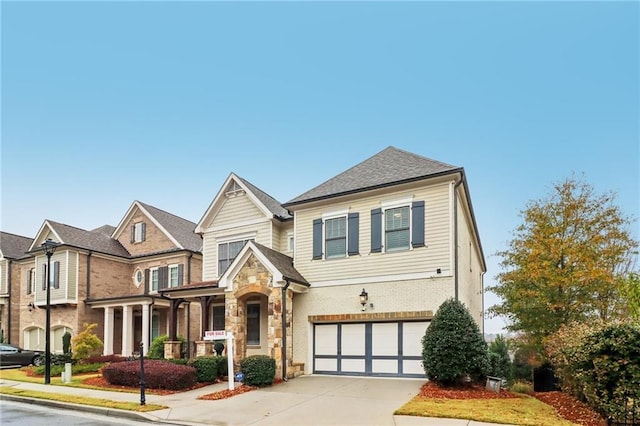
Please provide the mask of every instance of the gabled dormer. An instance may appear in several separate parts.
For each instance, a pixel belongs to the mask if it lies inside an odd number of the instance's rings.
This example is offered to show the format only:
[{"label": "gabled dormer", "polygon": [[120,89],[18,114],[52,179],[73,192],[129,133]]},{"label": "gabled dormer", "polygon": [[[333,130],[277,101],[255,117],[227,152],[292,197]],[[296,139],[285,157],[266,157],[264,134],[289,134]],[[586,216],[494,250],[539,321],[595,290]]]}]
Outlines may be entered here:
[{"label": "gabled dormer", "polygon": [[232,173],[227,178],[196,227],[195,231],[203,237],[203,280],[216,280],[223,273],[240,251],[247,241],[255,241],[271,249],[279,251],[286,251],[283,247],[287,240],[287,232],[292,226],[290,213],[275,199],[246,180]]},{"label": "gabled dormer", "polygon": [[195,224],[189,221],[139,201],[134,201],[110,237],[120,242],[133,257],[157,253],[181,250],[200,251],[201,245],[201,238],[194,233]]}]

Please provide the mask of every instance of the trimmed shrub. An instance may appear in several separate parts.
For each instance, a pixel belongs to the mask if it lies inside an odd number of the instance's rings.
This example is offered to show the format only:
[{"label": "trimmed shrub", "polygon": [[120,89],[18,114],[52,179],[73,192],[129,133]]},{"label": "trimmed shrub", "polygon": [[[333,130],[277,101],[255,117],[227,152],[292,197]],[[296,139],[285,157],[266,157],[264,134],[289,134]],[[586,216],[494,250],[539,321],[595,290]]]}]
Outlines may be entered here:
[{"label": "trimmed shrub", "polygon": [[514,383],[509,387],[509,390],[515,393],[519,393],[526,394],[530,395],[534,393],[533,391],[533,387],[530,382],[518,381]]},{"label": "trimmed shrub", "polygon": [[[147,388],[156,389],[182,390],[194,386],[197,382],[195,368],[187,366],[179,365],[169,362],[158,360],[149,360],[144,360],[145,384]],[[110,384],[135,387],[139,386],[140,378],[140,361],[126,361],[124,362],[113,363],[102,368],[102,374],[106,381]]]},{"label": "trimmed shrub", "polygon": [[51,365],[60,365],[64,366],[64,364],[69,363],[75,364],[77,362],[76,361],[72,359],[71,353],[68,353],[64,354],[51,354]]},{"label": "trimmed shrub", "polygon": [[587,403],[606,418],[622,422],[626,418],[640,418],[640,355],[640,324],[623,323],[608,325],[599,330],[587,335],[575,354],[575,358],[571,362],[571,368],[575,373]]},{"label": "trimmed shrub", "polygon": [[189,365],[190,360],[186,358],[176,358],[172,359],[167,359],[164,361],[170,362],[177,365]]},{"label": "trimmed shrub", "polygon": [[[72,374],[94,373],[99,371],[105,365],[102,363],[80,363],[72,365]],[[57,365],[51,365],[50,372],[51,376],[57,376],[65,371],[65,364],[59,364]],[[38,375],[45,375],[45,367],[46,366],[42,365],[34,368],[34,373]]]},{"label": "trimmed shrub", "polygon": [[[165,334],[166,335],[161,335],[155,338],[150,345],[148,350],[145,356],[150,359],[164,359],[164,346],[165,342],[169,340],[169,336]],[[185,338],[181,336],[177,336],[178,340],[183,343],[187,342]]]},{"label": "trimmed shrub", "polygon": [[191,360],[188,364],[196,369],[197,382],[213,382],[218,376],[219,368],[218,366],[220,357],[214,356],[202,356]]},{"label": "trimmed shrub", "polygon": [[103,363],[121,362],[126,361],[126,358],[119,355],[97,355],[89,357],[84,361],[87,363]]},{"label": "trimmed shrub", "polygon": [[218,377],[223,377],[228,375],[228,360],[227,356],[221,356],[219,357],[218,368]]},{"label": "trimmed shrub", "polygon": [[95,335],[93,329],[97,327],[97,323],[87,324],[89,323],[84,323],[84,330],[80,333],[72,338],[72,357],[74,360],[82,362],[93,355],[97,355],[97,351],[103,346],[103,342]]},{"label": "trimmed shrub", "polygon": [[71,354],[71,337],[72,339],[71,332],[67,331],[63,334],[62,338],[63,348],[63,353],[66,354]]},{"label": "trimmed shrub", "polygon": [[275,368],[276,366],[275,359],[265,355],[254,355],[243,359],[240,363],[240,369],[244,374],[244,383],[251,386],[268,386],[272,384],[275,377]]},{"label": "trimmed shrub", "polygon": [[489,364],[487,352],[487,345],[477,325],[469,313],[464,304],[453,299],[448,299],[439,308],[433,318],[422,339],[423,350],[422,355],[423,367],[428,378],[435,382],[446,385],[454,384],[467,375],[478,382],[489,372]]}]

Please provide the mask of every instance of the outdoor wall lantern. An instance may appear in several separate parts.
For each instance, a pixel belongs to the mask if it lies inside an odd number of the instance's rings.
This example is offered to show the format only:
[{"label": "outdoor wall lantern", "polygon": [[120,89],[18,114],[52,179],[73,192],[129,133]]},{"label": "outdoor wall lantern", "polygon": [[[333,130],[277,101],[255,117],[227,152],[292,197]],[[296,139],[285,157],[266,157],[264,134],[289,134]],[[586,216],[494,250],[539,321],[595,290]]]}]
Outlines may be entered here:
[{"label": "outdoor wall lantern", "polygon": [[28,305],[28,308],[29,312],[33,312],[35,309],[35,304],[32,302],[31,301]]},{"label": "outdoor wall lantern", "polygon": [[362,306],[362,311],[364,311],[366,310],[366,306],[368,299],[368,294],[363,287],[362,291],[359,296],[360,302]]},{"label": "outdoor wall lantern", "polygon": [[51,338],[50,331],[51,322],[50,315],[50,298],[51,276],[51,267],[50,269],[51,258],[56,249],[60,244],[48,238],[41,246],[42,247],[47,258],[46,296],[46,308],[45,331],[45,384],[50,384],[51,357],[50,348],[50,342]]}]

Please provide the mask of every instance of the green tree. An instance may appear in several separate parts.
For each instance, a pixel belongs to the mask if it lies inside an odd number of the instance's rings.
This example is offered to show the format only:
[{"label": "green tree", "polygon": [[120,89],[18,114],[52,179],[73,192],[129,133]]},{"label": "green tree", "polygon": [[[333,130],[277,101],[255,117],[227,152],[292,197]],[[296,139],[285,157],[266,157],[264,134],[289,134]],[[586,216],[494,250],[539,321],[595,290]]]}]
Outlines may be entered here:
[{"label": "green tree", "polygon": [[498,335],[489,345],[489,360],[491,369],[490,371],[490,375],[500,377],[506,379],[511,379],[511,360],[509,356],[509,345],[507,340],[502,335]]},{"label": "green tree", "polygon": [[640,274],[631,271],[628,276],[621,279],[622,292],[627,302],[627,309],[630,317],[636,321],[640,321]]},{"label": "green tree", "polygon": [[530,202],[522,213],[524,221],[516,229],[507,249],[498,253],[502,258],[501,264],[503,271],[497,275],[497,284],[487,289],[500,297],[502,301],[488,310],[490,314],[506,316],[509,321],[508,329],[526,333],[538,348],[542,347],[542,339],[558,330],[561,325],[574,321],[586,321],[596,318],[606,321],[624,313],[626,302],[621,292],[620,277],[626,276],[635,257],[638,244],[630,235],[628,229],[631,222],[615,204],[615,193],[596,194],[593,187],[580,178],[572,177],[554,185],[550,195],[545,198]]},{"label": "green tree", "polygon": [[454,384],[467,374],[477,381],[489,372],[489,365],[487,351],[487,345],[476,323],[463,303],[453,299],[448,299],[438,309],[424,335],[422,341],[423,349],[422,354],[424,371],[430,380],[446,385]]},{"label": "green tree", "polygon": [[97,327],[96,323],[89,324],[87,323],[83,323],[84,330],[72,338],[72,359],[79,361],[85,360],[93,355],[103,346],[103,342],[96,336],[93,330]]}]

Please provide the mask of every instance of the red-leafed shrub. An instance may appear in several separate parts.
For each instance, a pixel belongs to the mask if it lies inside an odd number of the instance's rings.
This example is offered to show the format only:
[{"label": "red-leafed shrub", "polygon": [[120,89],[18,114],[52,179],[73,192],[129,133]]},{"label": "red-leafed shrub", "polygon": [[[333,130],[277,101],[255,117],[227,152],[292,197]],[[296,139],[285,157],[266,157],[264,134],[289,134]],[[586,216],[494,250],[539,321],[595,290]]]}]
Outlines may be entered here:
[{"label": "red-leafed shrub", "polygon": [[[161,389],[180,390],[194,386],[197,382],[195,368],[187,366],[179,365],[160,360],[152,360],[144,359],[144,373],[145,387],[153,389]],[[140,383],[140,360],[112,363],[106,366],[102,370],[102,375],[107,382],[114,385],[131,386],[138,386]]]},{"label": "red-leafed shrub", "polygon": [[109,363],[126,361],[126,358],[119,355],[95,355],[97,356],[92,356],[88,358],[85,362],[90,364],[101,363]]}]

